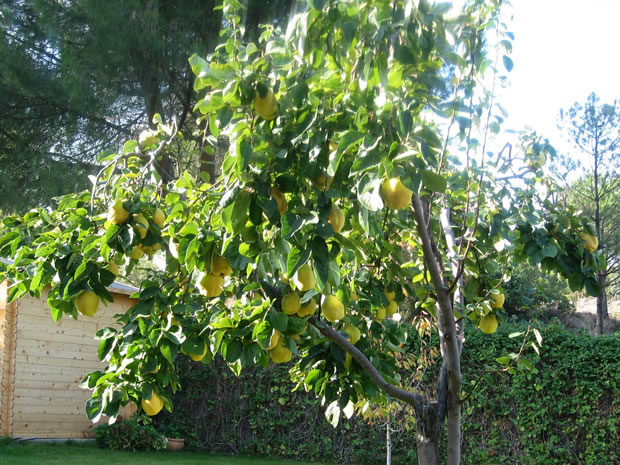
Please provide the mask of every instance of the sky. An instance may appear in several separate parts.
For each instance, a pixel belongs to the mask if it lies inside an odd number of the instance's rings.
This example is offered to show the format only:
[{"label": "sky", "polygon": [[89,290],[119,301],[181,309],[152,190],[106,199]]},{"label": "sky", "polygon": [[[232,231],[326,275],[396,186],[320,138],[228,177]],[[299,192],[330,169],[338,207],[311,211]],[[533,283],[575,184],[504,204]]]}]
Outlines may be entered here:
[{"label": "sky", "polygon": [[620,39],[618,23],[620,19],[620,0],[512,0],[513,19],[509,24],[509,28],[514,34],[512,59],[515,68],[508,74],[510,86],[503,91],[499,101],[510,115],[503,129],[523,129],[526,125],[547,137],[555,148],[563,152],[575,152],[556,127],[560,109],[568,109],[575,101],[584,102],[591,92],[597,93],[604,104],[620,98]]}]

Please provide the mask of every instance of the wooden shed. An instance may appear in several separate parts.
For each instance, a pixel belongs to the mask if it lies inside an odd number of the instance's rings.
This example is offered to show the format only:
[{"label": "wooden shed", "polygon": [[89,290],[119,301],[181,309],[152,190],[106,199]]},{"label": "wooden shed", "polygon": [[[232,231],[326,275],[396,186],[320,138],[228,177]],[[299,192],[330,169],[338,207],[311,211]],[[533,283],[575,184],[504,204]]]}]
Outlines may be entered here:
[{"label": "wooden shed", "polygon": [[7,282],[0,283],[0,437],[6,435],[16,438],[86,438],[92,436],[92,424],[85,414],[85,404],[90,395],[90,391],[79,388],[80,381],[85,375],[103,367],[97,356],[98,341],[93,336],[101,328],[115,325],[114,315],[125,312],[134,302],[128,296],[136,290],[131,287],[115,283],[108,289],[114,298],[114,302],[105,306],[101,304],[96,315],[91,318],[81,316],[77,321],[65,315],[58,324],[54,322],[46,302],[47,291],[38,299],[28,296],[7,305]]}]

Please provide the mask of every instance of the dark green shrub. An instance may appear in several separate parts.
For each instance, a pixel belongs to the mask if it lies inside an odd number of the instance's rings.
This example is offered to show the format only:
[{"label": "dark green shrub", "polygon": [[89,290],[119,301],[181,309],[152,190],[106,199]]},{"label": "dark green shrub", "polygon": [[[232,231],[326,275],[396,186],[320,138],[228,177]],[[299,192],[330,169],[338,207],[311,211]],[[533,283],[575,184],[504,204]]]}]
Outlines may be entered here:
[{"label": "dark green shrub", "polygon": [[166,448],[166,438],[154,428],[150,417],[136,414],[129,418],[125,419],[120,418],[113,424],[103,424],[94,428],[95,435],[98,446],[103,448],[127,450],[144,450],[151,451],[162,450]]},{"label": "dark green shrub", "polygon": [[[596,337],[576,334],[557,326],[542,327],[543,345],[539,358],[531,347],[525,351],[537,372],[519,371],[514,375],[487,371],[485,367],[502,368],[495,359],[520,349],[522,338],[508,338],[509,333],[524,330],[525,326],[505,323],[495,335],[486,335],[468,326],[463,356],[464,391],[468,391],[472,381],[484,376],[463,408],[463,465],[470,465],[609,465],[618,463],[618,419],[619,415],[620,339],[612,336]],[[358,417],[342,421],[336,430],[324,419],[324,408],[312,393],[305,393],[302,387],[293,392],[286,365],[272,365],[266,370],[256,368],[235,376],[223,363],[216,361],[207,366],[180,356],[178,362],[184,388],[174,396],[174,416],[186,419],[194,428],[202,447],[213,452],[253,455],[275,455],[299,459],[362,464],[385,464],[385,426],[380,419],[371,424]],[[414,432],[403,432],[393,437],[393,465],[416,463]],[[399,427],[412,412],[404,411],[392,418],[394,426]],[[426,377],[430,382],[436,376],[438,366],[426,370]],[[418,341],[412,341],[412,347],[418,347]],[[167,414],[160,414],[165,422]]]},{"label": "dark green shrub", "polygon": [[[522,465],[565,465],[569,464],[608,465],[617,463],[620,459],[618,448],[620,441],[619,431],[620,339],[616,336],[593,337],[573,333],[558,326],[542,327],[543,346],[540,356],[529,357],[538,372],[519,371],[514,375],[496,374],[488,375],[486,381],[480,384],[465,407],[463,416],[464,464],[479,465],[494,465],[518,463]],[[469,332],[466,347],[463,354],[464,386],[479,376],[484,364],[492,364],[495,357],[517,350],[521,340],[508,338],[508,334],[520,328],[504,324],[495,335],[487,336],[475,331]]]}]

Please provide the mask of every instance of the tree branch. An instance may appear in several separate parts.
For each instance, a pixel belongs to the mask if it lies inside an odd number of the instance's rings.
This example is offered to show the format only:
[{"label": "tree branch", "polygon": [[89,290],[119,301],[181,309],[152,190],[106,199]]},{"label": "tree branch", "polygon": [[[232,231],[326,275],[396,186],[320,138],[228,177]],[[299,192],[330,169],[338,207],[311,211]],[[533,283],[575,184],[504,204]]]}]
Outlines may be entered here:
[{"label": "tree branch", "polygon": [[309,321],[326,337],[334,342],[346,352],[352,356],[368,374],[376,386],[392,397],[396,398],[414,406],[416,409],[422,407],[425,403],[424,399],[421,395],[410,392],[388,383],[362,352],[358,349],[348,340],[331,327],[323,322],[315,316],[312,316]]}]

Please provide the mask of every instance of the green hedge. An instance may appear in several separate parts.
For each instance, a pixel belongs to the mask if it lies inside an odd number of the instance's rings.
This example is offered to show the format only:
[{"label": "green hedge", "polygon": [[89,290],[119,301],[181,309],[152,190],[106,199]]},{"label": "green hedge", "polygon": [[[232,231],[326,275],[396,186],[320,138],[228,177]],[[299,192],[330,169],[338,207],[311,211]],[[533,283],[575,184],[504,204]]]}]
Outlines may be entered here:
[{"label": "green hedge", "polygon": [[[620,339],[616,336],[594,337],[573,334],[558,326],[549,326],[542,329],[544,347],[540,358],[530,356],[539,373],[520,372],[515,375],[487,375],[464,407],[463,428],[463,465],[507,464],[536,465],[574,464],[605,465],[617,463],[618,457],[618,378],[620,374]],[[335,430],[324,419],[324,409],[316,398],[300,389],[292,393],[286,366],[271,366],[268,370],[254,369],[237,378],[223,364],[215,362],[208,366],[179,358],[184,390],[174,396],[175,415],[194,425],[201,447],[211,451],[237,454],[274,455],[299,459],[364,464],[385,463],[385,427],[380,421],[370,424],[357,417],[343,422]],[[465,387],[483,372],[485,365],[499,367],[494,359],[519,348],[521,340],[508,338],[508,334],[521,328],[506,324],[493,336],[484,335],[476,330],[468,331],[463,357]],[[416,463],[414,435],[405,433],[394,437],[393,465]]]},{"label": "green hedge", "polygon": [[[464,440],[464,464],[481,465],[490,464],[551,465],[582,464],[595,465],[609,465],[619,463],[619,437],[620,338],[616,335],[597,337],[572,333],[558,326],[548,326],[543,329],[543,349],[535,365],[538,373],[520,372],[512,376],[491,376],[490,382],[481,384],[466,407],[463,420]],[[488,363],[501,354],[514,350],[519,341],[507,337],[515,328],[507,325],[490,338],[476,331],[469,334],[463,358],[464,376],[471,381],[480,373],[470,367],[480,367],[483,361]]]}]

